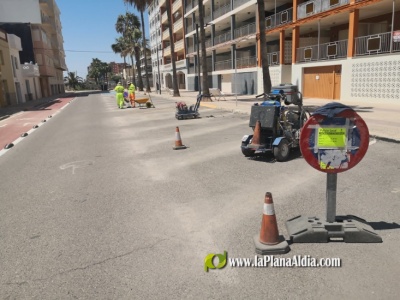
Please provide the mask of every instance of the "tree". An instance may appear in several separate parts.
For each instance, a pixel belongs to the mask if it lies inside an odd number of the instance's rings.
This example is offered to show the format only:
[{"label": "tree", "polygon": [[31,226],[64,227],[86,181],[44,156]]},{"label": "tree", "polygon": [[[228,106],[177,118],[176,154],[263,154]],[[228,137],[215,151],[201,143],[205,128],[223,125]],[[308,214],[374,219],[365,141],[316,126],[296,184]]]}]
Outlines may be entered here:
[{"label": "tree", "polygon": [[111,70],[110,66],[107,63],[103,62],[97,58],[93,58],[90,66],[89,69],[88,77],[96,79],[95,80],[96,84],[99,84],[99,79],[107,80],[108,74]]},{"label": "tree", "polygon": [[120,38],[116,38],[116,43],[111,45],[112,50],[116,53],[120,53],[121,57],[123,57],[124,63],[124,68],[125,70],[126,62],[126,57],[129,53],[128,46],[126,40],[122,37],[118,37]]},{"label": "tree", "polygon": [[173,96],[180,96],[177,80],[176,66],[175,57],[174,43],[173,34],[173,27],[172,29],[173,24],[173,20],[171,12],[171,5],[170,0],[166,0],[166,6],[167,14],[169,21],[169,27],[168,25],[169,32],[170,46],[171,56],[171,60],[173,75]]},{"label": "tree", "polygon": [[141,67],[140,58],[141,50],[142,38],[142,33],[140,30],[136,29],[131,34],[131,39],[132,43],[131,54],[135,56],[137,72],[138,72],[138,86],[140,91],[143,91],[143,81],[141,75]]},{"label": "tree", "polygon": [[83,79],[80,77],[78,75],[77,77],[75,72],[69,72],[68,71],[67,76],[64,77],[64,80],[68,86],[74,90],[76,89],[76,87],[83,83]]},{"label": "tree", "polygon": [[208,81],[207,59],[206,55],[205,34],[204,13],[204,9],[203,0],[198,0],[198,4],[199,14],[198,13],[199,21],[200,32],[201,46],[201,56],[202,62],[203,84],[202,82],[203,95],[210,95]]},{"label": "tree", "polygon": [[[150,85],[148,73],[147,62],[147,57],[145,49],[146,49],[145,35],[144,16],[144,10],[145,12],[147,6],[153,1],[151,0],[124,0],[124,2],[134,6],[139,11],[141,15],[142,35],[143,35],[142,44],[143,53],[145,65],[146,86],[146,92],[150,92]],[[141,76],[141,74],[138,75]]]},{"label": "tree", "polygon": [[265,7],[264,0],[257,0],[258,12],[258,20],[260,28],[260,34],[259,38],[260,42],[261,58],[262,65],[263,83],[263,89],[264,95],[270,93],[272,84],[271,85],[271,80],[269,70],[268,59],[268,55],[266,43],[265,27]]},{"label": "tree", "polygon": [[[134,40],[133,40],[137,34],[137,31],[141,31],[140,30],[141,23],[136,15],[128,12],[124,15],[119,15],[116,22],[115,27],[116,31],[121,34],[124,40],[124,47],[131,60],[132,69],[133,73],[132,80],[136,87],[136,79],[135,72],[133,66],[133,57],[135,49]],[[142,79],[138,77],[139,81],[139,85],[138,87],[142,92],[143,88]],[[140,59],[140,54],[139,57]]]}]

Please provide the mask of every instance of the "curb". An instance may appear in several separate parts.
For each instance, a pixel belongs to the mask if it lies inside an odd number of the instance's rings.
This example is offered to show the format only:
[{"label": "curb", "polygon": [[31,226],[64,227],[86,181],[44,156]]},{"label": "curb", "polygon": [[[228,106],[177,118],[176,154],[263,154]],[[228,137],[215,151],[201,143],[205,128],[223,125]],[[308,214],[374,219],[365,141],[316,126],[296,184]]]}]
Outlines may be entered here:
[{"label": "curb", "polygon": [[377,140],[383,141],[387,142],[392,143],[400,144],[400,140],[395,139],[391,138],[384,137],[372,135],[369,136],[372,137],[376,139]]},{"label": "curb", "polygon": [[10,117],[10,115],[3,115],[5,116],[0,116],[0,121],[6,119]]}]

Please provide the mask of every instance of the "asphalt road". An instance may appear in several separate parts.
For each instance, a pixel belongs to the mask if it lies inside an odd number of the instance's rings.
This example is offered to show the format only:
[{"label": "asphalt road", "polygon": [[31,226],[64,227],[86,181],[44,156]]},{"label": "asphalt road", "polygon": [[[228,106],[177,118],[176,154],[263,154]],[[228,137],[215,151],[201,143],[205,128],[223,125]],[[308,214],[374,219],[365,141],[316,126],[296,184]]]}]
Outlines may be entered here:
[{"label": "asphalt road", "polygon": [[[400,228],[400,145],[377,141],[372,142],[362,162],[354,168],[338,175],[337,214],[355,214],[369,221],[384,242],[379,244],[348,244],[340,242],[323,244],[292,244],[290,253],[281,256],[306,255],[317,258],[342,258],[342,268],[233,268],[228,266],[220,270],[204,271],[204,259],[207,254],[227,251],[230,258],[255,258],[253,236],[259,233],[265,191],[273,194],[280,233],[288,238],[285,221],[300,214],[325,218],[325,195],[326,175],[313,169],[296,153],[285,163],[275,162],[272,156],[257,160],[244,158],[239,148],[242,135],[250,133],[247,115],[201,108],[201,119],[179,121],[174,118],[174,102],[153,96],[156,108],[119,110],[111,93],[77,98],[43,126],[0,157],[0,299],[319,299],[398,299]],[[176,125],[180,128],[182,141],[188,148],[184,150],[173,150]]]}]

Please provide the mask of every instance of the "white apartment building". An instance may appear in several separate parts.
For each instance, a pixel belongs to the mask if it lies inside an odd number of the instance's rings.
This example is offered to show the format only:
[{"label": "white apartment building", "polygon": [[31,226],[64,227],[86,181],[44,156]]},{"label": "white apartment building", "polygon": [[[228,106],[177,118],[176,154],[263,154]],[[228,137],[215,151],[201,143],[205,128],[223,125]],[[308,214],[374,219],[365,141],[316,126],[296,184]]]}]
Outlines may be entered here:
[{"label": "white apartment building", "polygon": [[[265,1],[266,28],[259,28],[256,0],[204,0],[205,13],[207,58],[210,86],[219,88],[223,91],[244,94],[262,94],[262,80],[261,59],[258,34],[266,34],[270,75],[273,85],[290,82],[297,85],[306,97],[313,97],[329,99],[400,99],[400,2],[396,0],[287,0]],[[198,64],[197,60],[196,23],[198,27],[198,0],[182,0],[183,12],[184,51],[183,56],[186,61],[186,71],[180,70],[185,77],[185,87],[190,90],[196,90]],[[169,35],[165,29],[169,22],[173,23],[175,46],[180,40],[179,31],[175,31],[175,24],[180,21],[178,13],[169,18],[165,14],[163,2],[159,2],[161,16],[163,69],[164,78],[168,78],[170,72],[168,65],[170,56],[167,39]],[[180,62],[179,49],[174,51]],[[178,1],[171,2],[172,6]]]}]

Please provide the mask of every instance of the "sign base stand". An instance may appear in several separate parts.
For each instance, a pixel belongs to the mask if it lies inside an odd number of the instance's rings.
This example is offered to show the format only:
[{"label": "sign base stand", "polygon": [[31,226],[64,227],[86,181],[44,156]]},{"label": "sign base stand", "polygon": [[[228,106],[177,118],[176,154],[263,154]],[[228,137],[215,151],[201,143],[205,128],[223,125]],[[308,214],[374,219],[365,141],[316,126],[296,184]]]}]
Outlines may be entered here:
[{"label": "sign base stand", "polygon": [[323,243],[334,242],[357,243],[381,243],[382,239],[364,219],[351,215],[345,216],[336,216],[334,222],[321,221],[321,219],[316,217],[297,216],[286,221],[286,227],[290,236],[290,240],[294,243]]}]

